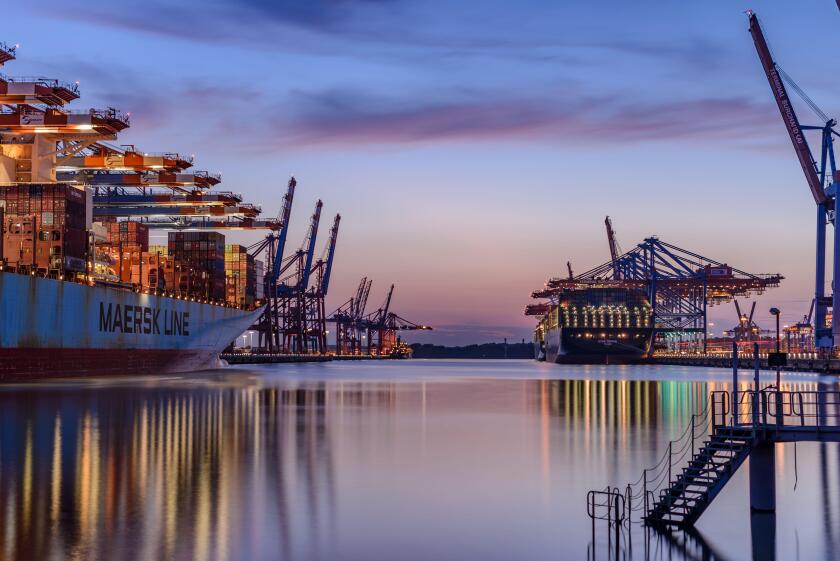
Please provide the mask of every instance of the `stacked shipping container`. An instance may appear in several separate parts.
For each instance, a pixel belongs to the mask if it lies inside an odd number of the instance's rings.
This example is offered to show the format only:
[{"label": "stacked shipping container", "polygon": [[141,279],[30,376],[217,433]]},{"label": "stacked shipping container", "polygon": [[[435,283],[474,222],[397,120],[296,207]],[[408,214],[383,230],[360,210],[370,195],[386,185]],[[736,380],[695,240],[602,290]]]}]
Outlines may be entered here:
[{"label": "stacked shipping container", "polygon": [[98,244],[98,248],[108,254],[114,264],[114,270],[120,281],[125,283],[140,284],[140,279],[132,276],[133,268],[140,265],[143,252],[148,250],[149,233],[147,225],[134,221],[106,222],[107,239],[105,243]]},{"label": "stacked shipping container", "polygon": [[254,257],[247,253],[245,246],[234,244],[227,244],[225,250],[226,303],[234,305],[250,307],[254,305],[254,301],[256,297],[257,277],[256,263]]},{"label": "stacked shipping container", "polygon": [[43,185],[20,185],[0,187],[0,208],[2,216],[2,250],[0,256],[5,266],[14,269],[36,271],[40,274],[60,275],[85,272],[88,249],[88,237],[86,227],[86,196],[83,190],[65,184],[47,184]]},{"label": "stacked shipping container", "polygon": [[181,265],[182,274],[178,280],[178,290],[185,290],[199,298],[220,301],[225,301],[225,282],[224,251],[225,239],[224,235],[217,232],[170,232],[168,239],[168,254],[176,263]]}]

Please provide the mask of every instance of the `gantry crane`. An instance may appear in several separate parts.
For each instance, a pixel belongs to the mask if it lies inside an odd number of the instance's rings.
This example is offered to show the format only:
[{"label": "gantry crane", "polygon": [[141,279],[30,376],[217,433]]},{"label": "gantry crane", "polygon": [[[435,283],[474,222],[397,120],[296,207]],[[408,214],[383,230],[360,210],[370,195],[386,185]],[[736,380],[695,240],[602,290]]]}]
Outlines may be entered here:
[{"label": "gantry crane", "polygon": [[314,210],[303,246],[293,255],[281,270],[281,275],[287,270],[292,271],[289,275],[282,279],[287,287],[284,294],[278,294],[278,306],[283,323],[281,329],[284,341],[283,345],[284,351],[296,354],[306,354],[318,343],[314,339],[313,323],[315,318],[311,314],[307,306],[306,292],[309,285],[323,201],[318,200]]},{"label": "gantry crane", "polygon": [[310,273],[315,276],[315,281],[306,292],[305,298],[306,315],[310,324],[309,337],[314,343],[312,350],[323,355],[328,351],[325,306],[325,301],[328,291],[337,242],[341,217],[338,213],[334,219],[328,240],[321,257],[317,260]]},{"label": "gantry crane", "polygon": [[760,340],[763,335],[769,333],[769,331],[761,329],[754,320],[754,315],[757,302],[753,301],[748,315],[742,312],[739,301],[735,298],[734,303],[738,319],[738,323],[732,329],[723,332],[724,336],[733,337],[738,343],[747,343]]},{"label": "gantry crane", "polygon": [[365,317],[365,327],[367,331],[367,355],[396,355],[403,356],[410,353],[410,349],[404,348],[400,338],[397,334],[399,331],[432,330],[432,327],[415,323],[401,317],[390,310],[394,289],[393,283],[382,306],[374,312]]},{"label": "gantry crane", "polygon": [[362,335],[364,328],[364,314],[373,281],[366,277],[362,278],[354,295],[331,314],[327,321],[335,323],[336,339],[336,355],[358,355],[362,353]]},{"label": "gantry crane", "polygon": [[288,287],[281,283],[285,250],[288,236],[288,231],[297,182],[295,177],[291,177],[288,182],[281,209],[276,219],[277,228],[270,232],[264,239],[248,248],[248,253],[259,255],[265,252],[267,256],[265,277],[256,281],[262,282],[264,287],[265,307],[264,312],[257,324],[253,328],[259,332],[259,347],[273,353],[280,350],[281,343],[280,336],[283,323],[280,313],[280,305],[279,298],[288,294]]},{"label": "gantry crane", "polygon": [[[828,329],[826,322],[828,306],[832,307],[832,317],[840,317],[840,291],[834,289],[833,296],[825,296],[826,256],[826,231],[828,222],[834,223],[834,251],[832,267],[832,287],[840,278],[840,229],[836,222],[836,168],[833,147],[833,138],[837,133],[834,128],[836,121],[823,113],[816,105],[784,72],[772,57],[756,14],[752,10],[748,12],[749,30],[762,66],[817,208],[817,227],[816,246],[814,331],[817,348],[831,348],[840,343],[840,322],[833,322],[832,327]],[[784,82],[789,83],[824,123],[820,126],[805,126],[800,123]],[[809,129],[822,131],[821,156],[819,164],[814,159],[805,134]]]}]

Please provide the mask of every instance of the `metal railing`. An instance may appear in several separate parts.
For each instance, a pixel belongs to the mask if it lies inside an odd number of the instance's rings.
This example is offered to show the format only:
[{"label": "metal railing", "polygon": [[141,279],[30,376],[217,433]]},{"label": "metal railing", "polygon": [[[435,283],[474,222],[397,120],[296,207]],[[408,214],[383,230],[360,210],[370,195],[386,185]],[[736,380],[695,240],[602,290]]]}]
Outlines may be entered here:
[{"label": "metal railing", "polygon": [[758,390],[751,390],[735,392],[719,391],[712,392],[712,427],[720,427],[751,428],[755,430],[779,429],[786,426],[804,428],[840,430],[840,391],[823,390],[817,391],[779,391],[772,387]]},{"label": "metal railing", "polygon": [[[692,415],[689,423],[678,438],[669,442],[665,451],[654,465],[645,469],[637,481],[626,485],[620,506],[623,510],[619,521],[624,524],[643,523],[655,504],[658,492],[671,486],[680,467],[688,463],[700,448],[703,442],[712,432],[712,423],[710,401],[706,400],[701,411]],[[611,514],[613,523],[616,518],[615,513],[604,513],[605,508],[616,508],[615,503],[609,501],[608,495],[619,492],[619,487],[609,488],[603,491],[593,490],[587,498],[587,512],[593,520],[603,520]]]},{"label": "metal railing", "polygon": [[59,88],[67,90],[75,94],[79,94],[79,84],[74,82],[67,82],[41,76],[10,76],[0,73],[0,79],[7,82],[12,83],[27,84],[29,83],[36,84],[51,88]]}]

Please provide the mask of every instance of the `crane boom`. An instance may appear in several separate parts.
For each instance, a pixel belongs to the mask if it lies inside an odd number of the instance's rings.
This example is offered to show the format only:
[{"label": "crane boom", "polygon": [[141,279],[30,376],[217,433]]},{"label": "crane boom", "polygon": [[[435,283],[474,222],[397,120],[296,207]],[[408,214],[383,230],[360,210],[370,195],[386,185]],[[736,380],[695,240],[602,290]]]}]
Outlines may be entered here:
[{"label": "crane boom", "polygon": [[608,215],[605,220],[605,224],[607,233],[608,241],[613,268],[614,278],[619,278],[618,266],[617,265],[617,260],[619,256],[618,246],[616,240],[610,217]]},{"label": "crane boom", "polygon": [[357,310],[357,319],[361,319],[364,314],[372,285],[372,279],[367,281],[366,288],[365,286],[364,292]]},{"label": "crane boom", "polygon": [[389,310],[395,285],[393,283],[389,290],[385,303],[383,307],[382,316],[383,321],[387,317]]},{"label": "crane boom", "polygon": [[814,199],[817,204],[825,204],[828,200],[817,172],[817,166],[814,160],[802,128],[783,82],[776,64],[771,55],[755,12],[749,11],[749,30],[754,42],[756,50],[771,88],[778,107]]},{"label": "crane boom", "polygon": [[324,296],[327,294],[333,262],[341,217],[340,214],[336,214],[334,221],[334,225],[330,231],[330,236],[327,247],[327,254],[324,271],[321,280],[321,285],[319,289],[320,294]]},{"label": "crane boom", "polygon": [[315,210],[312,216],[310,225],[305,244],[306,249],[305,262],[299,281],[300,283],[298,287],[300,291],[305,291],[309,284],[309,279],[311,271],[315,248],[318,229],[323,202],[319,199],[316,204]]},{"label": "crane boom", "polygon": [[355,296],[351,299],[349,309],[350,307],[350,313],[354,318],[358,316],[357,311],[359,308],[365,289],[367,285],[367,277],[363,277],[361,280],[356,292]]},{"label": "crane boom", "polygon": [[292,176],[288,183],[287,193],[284,197],[284,202],[280,217],[280,232],[278,236],[276,252],[274,259],[272,273],[272,279],[275,283],[280,275],[287,236],[289,223],[296,184],[296,179]]}]

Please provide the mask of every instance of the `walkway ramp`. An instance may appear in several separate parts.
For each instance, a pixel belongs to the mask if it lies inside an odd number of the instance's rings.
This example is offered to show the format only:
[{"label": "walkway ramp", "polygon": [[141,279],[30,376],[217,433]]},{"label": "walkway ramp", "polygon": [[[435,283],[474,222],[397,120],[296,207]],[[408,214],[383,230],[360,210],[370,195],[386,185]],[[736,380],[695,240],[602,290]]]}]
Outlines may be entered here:
[{"label": "walkway ramp", "polygon": [[749,455],[752,437],[748,432],[738,429],[722,429],[716,430],[689,462],[668,488],[663,489],[645,518],[647,524],[658,525],[692,526],[735,473]]},{"label": "walkway ramp", "polygon": [[[644,470],[639,480],[622,489],[616,488],[590,492],[608,497],[600,503],[590,500],[588,507],[590,519],[619,519],[619,524],[637,522],[656,527],[691,528],[748,457],[759,448],[764,450],[776,443],[807,441],[840,442],[840,391],[778,391],[773,386],[761,389],[735,392],[713,391],[702,412],[692,416],[690,425],[679,438],[669,443],[666,452],[654,466]],[[773,481],[773,461],[757,458],[749,471],[762,465],[768,465],[769,481]],[[750,498],[765,496],[760,492]],[[615,511],[604,513],[605,508]]]}]

